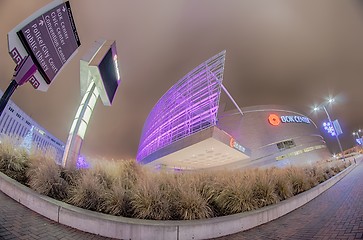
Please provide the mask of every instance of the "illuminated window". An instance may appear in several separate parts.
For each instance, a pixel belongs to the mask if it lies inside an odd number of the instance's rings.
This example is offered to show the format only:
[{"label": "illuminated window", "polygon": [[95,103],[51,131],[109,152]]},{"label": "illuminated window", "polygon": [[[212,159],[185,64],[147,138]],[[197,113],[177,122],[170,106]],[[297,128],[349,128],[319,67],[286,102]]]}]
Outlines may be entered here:
[{"label": "illuminated window", "polygon": [[282,151],[283,150],[285,150],[296,146],[293,140],[288,140],[286,141],[285,141],[277,143],[277,148]]}]

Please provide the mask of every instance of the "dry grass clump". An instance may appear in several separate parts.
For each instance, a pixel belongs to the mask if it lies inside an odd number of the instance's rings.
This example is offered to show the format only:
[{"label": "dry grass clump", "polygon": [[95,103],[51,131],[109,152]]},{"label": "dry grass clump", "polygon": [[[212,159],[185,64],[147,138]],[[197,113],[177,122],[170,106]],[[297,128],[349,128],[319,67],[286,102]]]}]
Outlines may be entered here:
[{"label": "dry grass clump", "polygon": [[277,181],[275,176],[274,169],[266,169],[264,170],[255,170],[253,175],[250,177],[254,178],[254,182],[252,184],[253,197],[255,201],[256,208],[260,208],[266,206],[277,203],[279,200],[278,194],[275,191],[276,187],[276,183]]},{"label": "dry grass clump", "polygon": [[26,151],[22,148],[14,147],[20,145],[18,141],[14,138],[9,137],[5,136],[1,138],[0,149],[0,171],[19,182],[25,184],[27,181],[26,175],[25,173],[28,167],[28,155]]},{"label": "dry grass clump", "polygon": [[300,193],[310,189],[312,187],[311,186],[308,180],[308,177],[304,168],[291,167],[287,167],[289,168],[286,168],[288,180],[292,182],[291,183],[293,188],[293,194],[296,195]]},{"label": "dry grass clump", "polygon": [[216,200],[214,200],[217,212],[222,215],[228,215],[248,211],[256,209],[255,200],[253,196],[253,184],[254,180],[246,172],[234,171],[226,171],[224,177],[220,177],[218,184],[214,185],[220,190],[218,195],[213,197]]},{"label": "dry grass clump", "polygon": [[198,187],[197,183],[199,178],[197,177],[198,173],[180,173],[175,176],[175,186],[173,190],[174,196],[174,200],[171,207],[174,214],[173,219],[187,220],[200,219],[204,219],[209,218],[213,216],[213,212],[207,201],[202,195]]},{"label": "dry grass clump", "polygon": [[314,179],[317,183],[317,184],[321,183],[325,181],[330,178],[329,177],[327,173],[326,175],[326,173],[322,166],[315,166],[310,169],[310,177]]},{"label": "dry grass clump", "polygon": [[136,182],[139,178],[138,176],[141,175],[141,166],[132,160],[126,160],[118,162],[112,162],[107,164],[106,168],[112,172],[110,172],[111,180],[111,184],[109,188],[105,189],[104,200],[101,207],[104,212],[110,214],[118,216],[132,217],[131,197],[131,193],[135,186]]},{"label": "dry grass clump", "polygon": [[174,182],[172,177],[168,176],[168,174],[163,172],[159,173],[147,172],[146,177],[145,175],[143,181],[139,181],[135,186],[132,192],[131,197],[131,203],[133,212],[133,216],[136,218],[144,219],[167,220],[172,219],[173,212],[172,211],[171,205],[175,198],[173,192],[174,188],[173,183]]},{"label": "dry grass clump", "polygon": [[96,168],[89,169],[81,172],[79,178],[75,181],[75,185],[70,188],[69,192],[69,196],[67,202],[76,206],[87,209],[101,212],[103,208],[102,207],[104,200],[104,196],[106,191],[109,187],[108,186],[110,183],[109,179],[107,175],[102,168]]},{"label": "dry grass clump", "polygon": [[131,203],[134,217],[144,219],[171,220],[188,220],[209,218],[213,216],[213,212],[206,199],[201,194],[198,188],[198,173],[180,173],[176,174],[163,172],[147,172],[146,177],[137,183],[131,194]]},{"label": "dry grass clump", "polygon": [[221,181],[226,175],[224,169],[219,171],[210,171],[192,172],[189,179],[193,180],[193,184],[200,195],[206,202],[213,212],[212,216],[221,216],[224,214],[219,205],[217,197],[218,197],[224,188],[224,187]]},{"label": "dry grass clump", "polygon": [[217,215],[228,215],[253,210],[279,202],[279,198],[276,192],[276,187],[277,181],[274,176],[274,170],[261,170],[253,169],[255,170],[237,171],[226,171],[218,178],[218,182],[214,184],[215,195],[210,198],[213,202],[214,207]]},{"label": "dry grass clump", "polygon": [[332,172],[334,172],[336,174],[340,172],[352,164],[351,163],[350,161],[340,161],[333,164],[328,167],[329,168],[330,168]]},{"label": "dry grass clump", "polygon": [[55,163],[53,154],[49,152],[45,154],[39,150],[30,154],[29,159],[29,168],[26,174],[28,180],[28,184],[30,188],[41,194],[60,200],[67,198],[69,187],[69,183],[64,179],[61,176],[62,171],[60,166]]},{"label": "dry grass clump", "polygon": [[104,161],[97,163],[90,169],[81,171],[78,178],[75,181],[69,192],[69,196],[67,202],[76,206],[95,211],[107,213],[119,216],[131,216],[130,197],[130,193],[135,185],[141,170],[141,166],[137,165],[136,161],[127,160],[122,161]]},{"label": "dry grass clump", "polygon": [[283,169],[279,169],[275,168],[274,170],[275,182],[275,193],[276,193],[279,200],[281,201],[291,197],[294,195],[294,191],[293,187],[292,182],[288,180],[288,172]]},{"label": "dry grass clump", "polygon": [[316,175],[318,172],[314,170],[314,167],[307,167],[302,170],[304,170],[307,183],[307,190],[314,187],[319,184],[318,179],[319,177]]}]

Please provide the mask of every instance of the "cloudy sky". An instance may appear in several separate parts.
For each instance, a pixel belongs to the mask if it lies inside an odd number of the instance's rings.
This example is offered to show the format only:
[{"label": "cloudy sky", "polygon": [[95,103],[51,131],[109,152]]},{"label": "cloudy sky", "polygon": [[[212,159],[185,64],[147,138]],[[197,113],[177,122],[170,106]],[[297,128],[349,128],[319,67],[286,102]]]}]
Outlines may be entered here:
[{"label": "cloudy sky", "polygon": [[[97,39],[116,39],[122,80],[112,107],[106,107],[98,100],[81,151],[87,155],[100,156],[118,159],[135,157],[143,124],[149,112],[160,97],[174,84],[194,67],[222,50],[227,49],[224,84],[241,107],[265,104],[281,104],[295,107],[308,114],[312,105],[324,102],[324,97],[335,96],[337,101],[329,110],[333,119],[338,118],[344,131],[342,138],[343,148],[354,146],[352,131],[363,127],[363,2],[356,0],[289,1],[285,0],[172,0],[139,1],[129,0],[70,0],[71,6],[82,45],[78,53],[62,71],[47,92],[36,91],[28,84],[18,88],[12,97],[13,101],[41,125],[65,143],[75,113],[80,102],[79,61]],[[4,91],[8,85],[15,65],[8,54],[7,33],[29,15],[51,1],[47,0],[0,0],[0,88]],[[308,115],[319,124],[326,118],[324,113]],[[333,152],[337,147],[336,143],[328,139],[329,145]]]}]

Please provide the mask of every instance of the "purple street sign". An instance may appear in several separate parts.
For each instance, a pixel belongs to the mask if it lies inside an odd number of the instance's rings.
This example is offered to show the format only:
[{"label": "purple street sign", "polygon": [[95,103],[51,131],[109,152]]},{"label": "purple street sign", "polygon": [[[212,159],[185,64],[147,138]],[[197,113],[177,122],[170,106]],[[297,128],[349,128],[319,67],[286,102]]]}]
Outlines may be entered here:
[{"label": "purple street sign", "polygon": [[56,75],[67,61],[81,44],[78,35],[70,7],[69,0],[48,11],[35,19],[26,25],[19,31],[17,33],[28,54],[30,55],[37,66],[40,73],[48,85],[50,84]]}]

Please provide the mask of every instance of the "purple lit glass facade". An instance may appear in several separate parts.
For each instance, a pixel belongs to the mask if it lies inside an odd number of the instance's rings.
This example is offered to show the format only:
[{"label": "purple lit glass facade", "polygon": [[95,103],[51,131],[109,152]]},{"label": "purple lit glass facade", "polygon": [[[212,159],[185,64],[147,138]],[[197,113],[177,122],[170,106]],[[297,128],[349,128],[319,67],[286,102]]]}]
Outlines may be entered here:
[{"label": "purple lit glass facade", "polygon": [[145,122],[142,133],[136,158],[140,162],[149,155],[158,150],[192,134],[212,126],[216,125],[223,75],[225,58],[225,51],[222,52],[209,59],[194,69],[182,78],[161,97],[149,114]]}]

